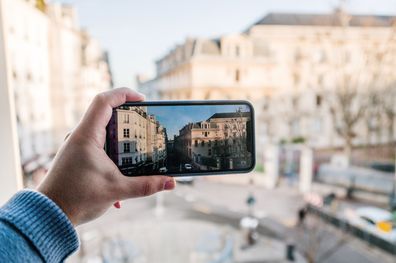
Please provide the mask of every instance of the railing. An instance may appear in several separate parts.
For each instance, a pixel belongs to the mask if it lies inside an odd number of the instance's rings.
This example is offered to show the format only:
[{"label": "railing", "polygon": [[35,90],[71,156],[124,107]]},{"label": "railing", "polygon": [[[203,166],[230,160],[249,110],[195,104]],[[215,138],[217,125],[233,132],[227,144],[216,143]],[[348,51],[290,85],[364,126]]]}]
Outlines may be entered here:
[{"label": "railing", "polygon": [[396,245],[378,236],[366,231],[347,222],[346,220],[338,218],[335,216],[321,209],[311,205],[307,205],[307,211],[320,217],[324,221],[342,230],[342,231],[350,234],[378,248],[391,254],[396,255]]}]

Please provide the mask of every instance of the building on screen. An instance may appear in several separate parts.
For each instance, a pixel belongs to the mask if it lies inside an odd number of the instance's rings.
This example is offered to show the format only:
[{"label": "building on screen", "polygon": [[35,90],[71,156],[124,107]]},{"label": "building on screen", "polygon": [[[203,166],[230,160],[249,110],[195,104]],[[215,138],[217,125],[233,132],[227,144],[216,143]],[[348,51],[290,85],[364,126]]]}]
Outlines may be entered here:
[{"label": "building on screen", "polygon": [[109,124],[108,143],[107,145],[110,158],[127,173],[131,173],[138,169],[141,171],[146,170],[148,171],[157,170],[163,166],[166,158],[166,129],[156,120],[155,116],[147,113],[146,107],[134,106],[126,106],[116,109]]},{"label": "building on screen", "polygon": [[250,160],[251,154],[247,144],[249,131],[247,130],[250,114],[246,112],[237,112],[233,113],[216,113],[206,120],[185,125],[179,132],[179,135],[175,137],[174,143],[175,151],[185,158],[181,162],[190,163],[195,167],[201,170],[215,170],[228,169],[247,168],[250,164],[245,160]]}]

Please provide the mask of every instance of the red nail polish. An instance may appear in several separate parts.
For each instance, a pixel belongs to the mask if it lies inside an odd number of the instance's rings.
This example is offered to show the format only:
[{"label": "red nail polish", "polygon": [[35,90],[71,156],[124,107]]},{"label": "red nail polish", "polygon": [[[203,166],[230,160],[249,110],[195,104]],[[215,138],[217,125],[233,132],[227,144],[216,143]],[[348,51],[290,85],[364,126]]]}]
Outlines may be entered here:
[{"label": "red nail polish", "polygon": [[113,205],[115,208],[120,209],[121,208],[121,204],[120,201],[116,201]]},{"label": "red nail polish", "polygon": [[170,190],[174,188],[175,184],[173,179],[166,181],[164,185],[164,190]]}]

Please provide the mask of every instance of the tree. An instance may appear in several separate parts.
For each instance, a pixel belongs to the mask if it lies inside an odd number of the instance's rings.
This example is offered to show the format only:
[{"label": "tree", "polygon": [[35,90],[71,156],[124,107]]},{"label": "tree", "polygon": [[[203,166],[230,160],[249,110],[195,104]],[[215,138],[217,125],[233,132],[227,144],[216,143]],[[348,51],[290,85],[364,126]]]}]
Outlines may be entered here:
[{"label": "tree", "polygon": [[[343,39],[348,37],[348,22],[341,25],[341,38],[335,39],[336,47],[333,55],[334,59],[331,70],[334,76],[333,86],[326,97],[328,102],[335,132],[344,140],[344,152],[349,159],[352,152],[353,140],[361,130],[358,126],[360,122],[365,123],[367,134],[367,142],[370,142],[370,138],[372,133],[379,135],[384,114],[384,106],[390,111],[385,114],[389,120],[389,129],[393,129],[394,109],[392,105],[394,98],[388,96],[387,92],[383,92],[384,88],[391,81],[395,79],[391,71],[392,67],[395,63],[395,52],[394,29],[389,32],[388,38],[384,37],[383,41],[368,42],[360,43],[353,51],[346,43]],[[349,65],[351,52],[356,50],[362,54],[363,59],[359,65]],[[348,16],[344,13],[339,13],[340,16]],[[340,19],[344,22],[348,19]],[[386,104],[384,100],[390,100]],[[353,71],[350,67],[354,67]]]},{"label": "tree", "polygon": [[[215,141],[213,146],[214,154],[215,158],[220,158],[220,162],[224,162],[220,165],[226,165],[227,168],[229,164],[223,163],[229,161],[234,165],[235,161],[250,160],[249,156],[250,154],[247,148],[247,133],[248,121],[250,121],[247,116],[248,114],[242,110],[242,107],[236,110],[234,115],[226,120],[221,130],[221,134],[219,140]],[[248,162],[246,165],[250,165]]]},{"label": "tree", "polygon": [[381,98],[381,103],[386,120],[387,129],[388,141],[391,142],[395,143],[394,133],[395,129],[396,107],[396,82],[393,83],[389,85],[383,90]]},{"label": "tree", "polygon": [[344,152],[348,158],[351,156],[352,148],[352,144],[353,140],[357,135],[355,131],[357,123],[360,121],[364,114],[365,108],[362,102],[362,95],[358,92],[357,87],[352,85],[351,81],[346,75],[341,83],[337,86],[333,96],[329,96],[329,102],[330,111],[333,122],[334,128],[336,133],[343,138],[344,142]]}]

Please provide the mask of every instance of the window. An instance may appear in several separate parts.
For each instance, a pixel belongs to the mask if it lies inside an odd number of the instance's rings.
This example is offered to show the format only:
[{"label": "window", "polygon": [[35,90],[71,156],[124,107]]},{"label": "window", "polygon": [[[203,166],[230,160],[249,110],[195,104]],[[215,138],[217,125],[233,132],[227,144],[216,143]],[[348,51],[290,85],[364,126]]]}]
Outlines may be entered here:
[{"label": "window", "polygon": [[203,141],[201,141],[201,146],[204,147],[205,146],[205,142]]},{"label": "window", "polygon": [[125,138],[129,138],[130,134],[130,130],[128,129],[123,129],[123,137]]},{"label": "window", "polygon": [[211,146],[212,143],[210,139],[208,142],[208,146]]},{"label": "window", "polygon": [[129,123],[129,114],[124,114],[124,121],[123,119],[124,123]]},{"label": "window", "polygon": [[319,86],[323,86],[324,82],[324,77],[321,73],[319,76],[318,74],[318,78],[317,82]]},{"label": "window", "polygon": [[29,71],[26,76],[27,81],[31,81],[32,79],[32,75]]},{"label": "window", "polygon": [[209,132],[205,132],[204,135],[206,137],[208,137]]},{"label": "window", "polygon": [[130,143],[124,143],[124,153],[129,153],[130,151]]},{"label": "window", "polygon": [[240,71],[237,69],[235,72],[235,81],[238,82],[240,81]]},{"label": "window", "polygon": [[198,145],[198,140],[194,140],[196,141],[194,143],[196,148]]},{"label": "window", "polygon": [[208,156],[211,156],[212,152],[212,151],[209,147],[208,152]]},{"label": "window", "polygon": [[236,45],[238,46],[235,46],[235,56],[238,57],[240,56],[240,46]]},{"label": "window", "polygon": [[316,118],[313,122],[313,126],[312,130],[317,133],[321,132],[322,126],[322,122],[321,118]]},{"label": "window", "polygon": [[122,165],[125,165],[132,164],[132,157],[125,157],[127,158],[122,158]]},{"label": "window", "polygon": [[317,95],[316,98],[316,106],[319,107],[321,106],[322,102],[322,97],[319,95]]}]

